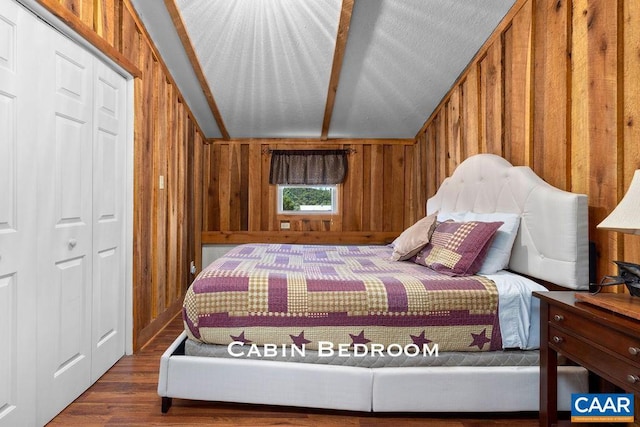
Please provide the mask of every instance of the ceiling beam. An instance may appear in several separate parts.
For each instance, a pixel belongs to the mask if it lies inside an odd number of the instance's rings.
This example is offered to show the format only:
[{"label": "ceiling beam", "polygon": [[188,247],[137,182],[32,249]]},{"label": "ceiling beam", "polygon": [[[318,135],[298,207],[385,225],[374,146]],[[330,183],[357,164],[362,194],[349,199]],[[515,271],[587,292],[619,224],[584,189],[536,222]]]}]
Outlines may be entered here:
[{"label": "ceiling beam", "polygon": [[174,0],[164,0],[165,5],[172,20],[196,75],[205,95],[208,104],[217,123],[223,139],[229,140],[230,136],[226,128],[224,121],[216,103],[212,92],[201,66],[192,43],[186,29],[180,12]]},{"label": "ceiling beam", "polygon": [[321,137],[322,141],[327,139],[335,102],[335,99],[339,83],[340,75],[347,42],[351,19],[355,0],[342,0],[342,5],[335,46],[332,68],[325,109]]}]

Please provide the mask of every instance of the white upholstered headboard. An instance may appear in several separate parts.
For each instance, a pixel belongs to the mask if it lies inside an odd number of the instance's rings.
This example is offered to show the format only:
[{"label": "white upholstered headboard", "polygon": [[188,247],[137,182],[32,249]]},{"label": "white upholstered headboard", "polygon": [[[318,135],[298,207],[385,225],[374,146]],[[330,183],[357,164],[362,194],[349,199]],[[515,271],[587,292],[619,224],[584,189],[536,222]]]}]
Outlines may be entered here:
[{"label": "white upholstered headboard", "polygon": [[427,201],[427,215],[436,212],[464,212],[471,211],[481,213],[504,212],[521,214],[521,224],[512,252],[509,268],[513,271],[554,283],[558,285],[574,289],[588,289],[589,275],[588,236],[588,213],[587,196],[568,192],[555,188],[544,181],[527,166],[513,166],[503,158],[490,154],[480,154],[468,158],[459,165],[451,176],[445,179],[435,195]]}]

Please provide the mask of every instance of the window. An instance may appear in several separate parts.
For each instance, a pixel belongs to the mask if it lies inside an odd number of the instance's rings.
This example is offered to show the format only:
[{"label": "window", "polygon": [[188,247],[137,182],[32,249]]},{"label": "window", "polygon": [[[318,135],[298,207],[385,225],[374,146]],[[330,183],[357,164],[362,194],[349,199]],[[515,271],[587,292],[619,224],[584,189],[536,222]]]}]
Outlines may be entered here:
[{"label": "window", "polygon": [[333,214],[337,213],[337,185],[278,185],[278,214]]}]

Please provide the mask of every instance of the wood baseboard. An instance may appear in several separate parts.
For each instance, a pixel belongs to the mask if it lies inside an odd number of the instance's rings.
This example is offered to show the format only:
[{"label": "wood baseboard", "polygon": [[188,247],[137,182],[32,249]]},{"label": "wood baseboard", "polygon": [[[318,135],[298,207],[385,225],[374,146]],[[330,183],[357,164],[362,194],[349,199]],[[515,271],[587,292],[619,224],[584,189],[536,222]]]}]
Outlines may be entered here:
[{"label": "wood baseboard", "polygon": [[147,344],[160,332],[181,312],[183,299],[179,298],[166,308],[164,312],[157,316],[152,322],[137,333],[134,332],[134,353],[142,349]]}]

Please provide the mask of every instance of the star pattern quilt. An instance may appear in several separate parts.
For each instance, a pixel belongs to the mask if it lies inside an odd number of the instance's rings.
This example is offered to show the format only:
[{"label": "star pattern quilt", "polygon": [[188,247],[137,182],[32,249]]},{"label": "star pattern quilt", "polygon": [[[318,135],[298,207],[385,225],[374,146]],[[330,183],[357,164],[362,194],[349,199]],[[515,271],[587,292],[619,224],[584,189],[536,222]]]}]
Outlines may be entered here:
[{"label": "star pattern quilt", "polygon": [[409,261],[391,261],[392,248],[387,246],[342,246],[275,244],[249,244],[236,247],[204,269],[188,289],[183,305],[183,318],[186,331],[191,339],[212,344],[229,344],[233,342],[261,345],[295,346],[313,349],[328,342],[337,347],[358,345],[405,346],[414,344],[420,348],[437,345],[439,351],[489,351],[502,349],[498,311],[498,291],[493,281],[481,276],[450,277]]}]

